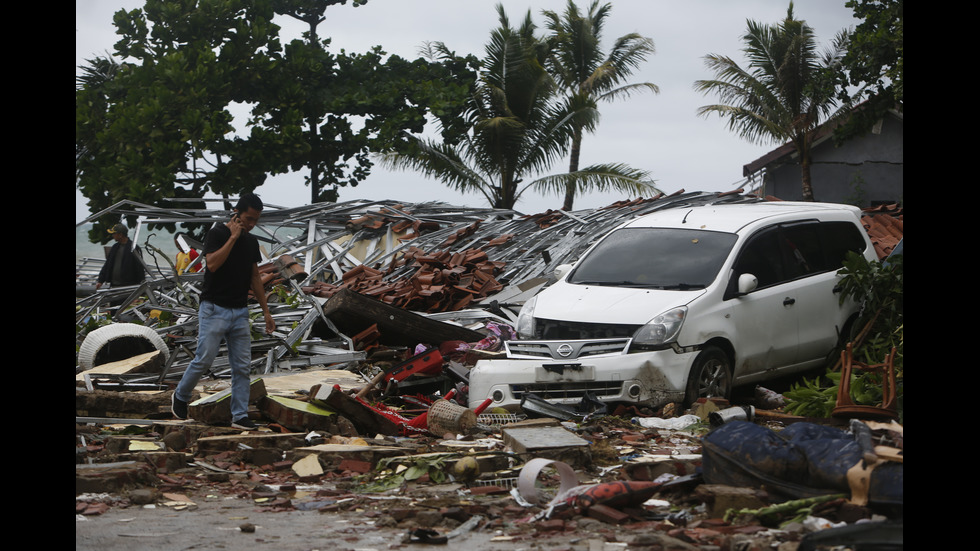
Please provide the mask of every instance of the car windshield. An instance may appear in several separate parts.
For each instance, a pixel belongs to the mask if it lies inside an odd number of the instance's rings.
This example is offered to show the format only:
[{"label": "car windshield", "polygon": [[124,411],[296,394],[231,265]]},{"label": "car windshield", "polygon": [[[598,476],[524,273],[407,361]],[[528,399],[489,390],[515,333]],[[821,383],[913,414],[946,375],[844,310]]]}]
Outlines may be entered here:
[{"label": "car windshield", "polygon": [[683,290],[705,288],[714,280],[737,239],[736,234],[701,230],[661,228],[624,228],[611,233],[586,256],[569,276],[567,282],[575,284],[583,284]]}]

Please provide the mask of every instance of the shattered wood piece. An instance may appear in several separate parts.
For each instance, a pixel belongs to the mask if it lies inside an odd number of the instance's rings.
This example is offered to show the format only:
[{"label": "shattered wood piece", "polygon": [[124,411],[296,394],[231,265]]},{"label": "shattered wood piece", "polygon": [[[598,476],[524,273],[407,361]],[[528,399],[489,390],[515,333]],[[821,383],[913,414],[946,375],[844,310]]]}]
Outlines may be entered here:
[{"label": "shattered wood piece", "polygon": [[331,465],[331,468],[338,468],[343,461],[363,461],[376,465],[379,460],[390,457],[405,455],[409,450],[404,447],[348,444],[327,444],[299,447],[287,452],[286,458],[294,461],[303,459],[312,453]]},{"label": "shattered wood piece", "polygon": [[[200,399],[189,404],[188,413],[190,418],[208,424],[223,424],[232,422],[230,404],[231,388]],[[255,378],[250,383],[250,390],[249,403],[255,403],[267,394],[263,378]]]},{"label": "shattered wood piece", "polygon": [[336,412],[309,403],[285,397],[267,395],[260,400],[259,409],[270,419],[280,424],[290,430],[303,431],[320,430],[330,432],[336,432]]},{"label": "shattered wood piece", "polygon": [[298,392],[307,392],[316,385],[338,385],[345,391],[357,388],[363,383],[363,378],[359,375],[346,370],[338,369],[316,369],[312,368],[291,373],[283,374],[262,375],[267,395],[276,395],[292,397]]},{"label": "shattered wood piece", "polygon": [[76,381],[80,381],[84,380],[84,375],[88,374],[92,376],[103,375],[115,375],[133,373],[159,373],[162,369],[165,361],[163,355],[160,350],[157,350],[141,354],[125,359],[98,365],[89,370],[76,375]]},{"label": "shattered wood piece", "polygon": [[460,340],[466,342],[475,342],[483,338],[483,334],[466,328],[430,319],[410,311],[388,305],[383,302],[343,288],[330,298],[323,306],[324,313],[344,334],[356,334],[376,324],[382,336],[382,343],[390,345],[414,346],[420,343],[431,343],[436,344],[449,340]]},{"label": "shattered wood piece", "polygon": [[621,471],[625,479],[637,481],[653,481],[666,474],[682,476],[694,474],[701,465],[702,458],[700,454],[679,454],[677,455],[646,455],[623,464]]},{"label": "shattered wood piece", "polygon": [[290,450],[307,444],[304,433],[269,433],[249,432],[249,433],[199,437],[195,442],[198,454],[203,456],[214,455],[227,451],[238,450],[241,444],[256,449],[273,449]]},{"label": "shattered wood piece", "polygon": [[319,404],[346,417],[356,428],[360,434],[382,434],[388,436],[394,436],[400,433],[399,424],[383,414],[344,392],[336,386],[317,385],[310,390],[311,403]]},{"label": "shattered wood piece", "polygon": [[140,487],[152,486],[159,482],[151,465],[143,461],[124,461],[111,463],[91,464],[76,464],[76,495],[87,493],[120,493],[125,490]]},{"label": "shattered wood piece", "polygon": [[76,387],[76,416],[85,417],[97,417],[131,419],[145,419],[160,412],[162,408],[169,412],[170,398],[170,392],[145,393],[141,392],[126,392],[102,390],[87,390]]}]

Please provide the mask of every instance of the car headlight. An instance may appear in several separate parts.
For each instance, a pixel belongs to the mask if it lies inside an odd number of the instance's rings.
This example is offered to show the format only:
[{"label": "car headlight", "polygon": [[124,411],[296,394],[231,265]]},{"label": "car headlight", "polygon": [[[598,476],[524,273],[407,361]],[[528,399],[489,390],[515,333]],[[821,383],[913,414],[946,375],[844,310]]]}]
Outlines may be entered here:
[{"label": "car headlight", "polygon": [[537,297],[536,295],[525,302],[520,311],[518,318],[516,330],[519,338],[526,339],[532,339],[534,334],[534,321],[533,314]]},{"label": "car headlight", "polygon": [[687,311],[687,307],[678,307],[663,313],[657,316],[652,319],[635,333],[633,339],[634,344],[649,346],[657,346],[669,343],[675,340],[683,324]]}]

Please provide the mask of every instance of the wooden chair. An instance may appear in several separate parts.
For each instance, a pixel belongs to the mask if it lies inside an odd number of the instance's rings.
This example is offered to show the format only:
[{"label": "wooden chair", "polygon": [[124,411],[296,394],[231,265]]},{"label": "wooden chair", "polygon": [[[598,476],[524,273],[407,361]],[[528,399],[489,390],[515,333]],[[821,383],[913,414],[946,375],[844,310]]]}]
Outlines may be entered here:
[{"label": "wooden chair", "polygon": [[[876,420],[889,420],[898,418],[897,403],[897,390],[894,366],[894,359],[897,349],[893,347],[883,363],[871,365],[855,360],[853,356],[852,343],[848,343],[841,353],[841,366],[842,373],[835,407],[832,412],[832,417],[855,418],[864,418]],[[875,372],[881,376],[882,384],[882,405],[876,406],[857,404],[852,400],[850,392],[851,384],[851,377],[854,370]]]}]

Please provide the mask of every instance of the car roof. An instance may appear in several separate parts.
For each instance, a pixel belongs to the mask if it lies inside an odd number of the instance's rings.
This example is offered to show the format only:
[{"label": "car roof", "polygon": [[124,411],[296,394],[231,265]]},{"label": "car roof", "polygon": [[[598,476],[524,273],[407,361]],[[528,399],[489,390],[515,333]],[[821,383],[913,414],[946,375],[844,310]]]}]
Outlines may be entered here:
[{"label": "car roof", "polygon": [[776,223],[788,218],[822,217],[833,213],[837,219],[860,219],[860,208],[851,205],[832,203],[781,201],[766,201],[755,203],[722,204],[671,208],[641,216],[621,226],[632,228],[655,227],[698,229],[736,233],[747,226],[769,221]]}]

